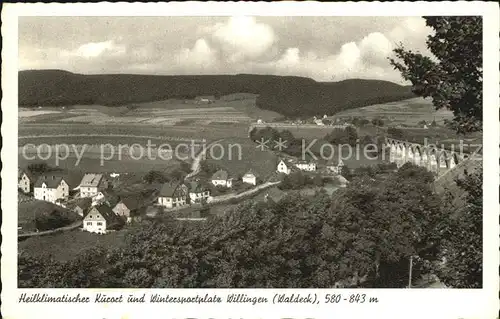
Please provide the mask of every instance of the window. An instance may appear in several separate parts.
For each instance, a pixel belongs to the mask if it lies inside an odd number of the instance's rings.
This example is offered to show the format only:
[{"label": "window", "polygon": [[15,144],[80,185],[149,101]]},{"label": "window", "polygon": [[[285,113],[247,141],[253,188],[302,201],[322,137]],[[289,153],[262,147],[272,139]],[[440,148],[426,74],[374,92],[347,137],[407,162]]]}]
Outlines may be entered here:
[{"label": "window", "polygon": [[92,222],[87,222],[86,224],[87,226],[91,226],[92,224]]},{"label": "window", "polygon": [[91,216],[90,214],[90,218],[93,218],[92,214]]},{"label": "window", "polygon": [[97,222],[97,226],[101,226],[104,224],[101,222]]}]

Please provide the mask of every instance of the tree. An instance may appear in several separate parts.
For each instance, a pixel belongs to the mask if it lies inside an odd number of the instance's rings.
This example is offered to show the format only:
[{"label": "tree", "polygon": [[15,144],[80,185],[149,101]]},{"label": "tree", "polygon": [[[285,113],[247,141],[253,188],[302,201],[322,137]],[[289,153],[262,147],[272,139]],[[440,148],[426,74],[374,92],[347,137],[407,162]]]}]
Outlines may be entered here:
[{"label": "tree", "polygon": [[346,179],[349,180],[352,178],[352,174],[350,169],[347,165],[343,165],[345,166],[342,166],[340,174],[341,175]]},{"label": "tree", "polygon": [[152,170],[150,171],[144,175],[143,180],[144,182],[148,184],[157,183],[164,183],[169,181],[168,177],[166,177],[163,173],[159,171]]},{"label": "tree", "polygon": [[374,126],[382,126],[384,125],[384,121],[380,118],[373,118],[372,121],[371,121]]},{"label": "tree", "polygon": [[387,132],[388,136],[397,139],[403,139],[405,138],[405,134],[404,134],[403,130],[400,129],[395,127],[389,127],[387,130]]},{"label": "tree", "polygon": [[428,48],[437,60],[405,49],[402,45],[394,50],[397,59],[389,59],[396,70],[400,71],[404,79],[412,82],[414,94],[424,97],[431,97],[436,109],[447,108],[453,111],[454,116],[453,127],[460,133],[482,131],[482,55],[483,51],[482,40],[482,17],[476,16],[437,16],[435,17],[424,17],[427,26],[433,29],[434,33],[428,36],[426,43]]},{"label": "tree", "polygon": [[[483,271],[482,267],[483,253],[482,247],[483,229],[483,221],[482,217],[483,207],[482,195],[483,184],[482,167],[480,167],[472,173],[466,173],[464,177],[457,180],[456,183],[461,190],[465,192],[465,202],[458,205],[446,205],[445,211],[451,217],[447,223],[443,223],[441,229],[444,239],[441,248],[441,255],[445,261],[438,273],[441,280],[446,284],[455,288],[481,288]],[[453,203],[457,196],[457,191],[445,197],[444,201],[447,203]]]}]

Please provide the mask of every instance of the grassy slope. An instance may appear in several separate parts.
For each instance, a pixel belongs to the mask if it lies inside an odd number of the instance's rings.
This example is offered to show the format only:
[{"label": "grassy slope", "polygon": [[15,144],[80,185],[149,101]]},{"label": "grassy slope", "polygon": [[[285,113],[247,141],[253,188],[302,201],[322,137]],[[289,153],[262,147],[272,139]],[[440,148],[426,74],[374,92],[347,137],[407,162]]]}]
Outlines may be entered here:
[{"label": "grassy slope", "polygon": [[48,202],[36,200],[29,201],[18,203],[18,225],[23,227],[23,231],[29,231],[35,229],[34,221],[36,217],[44,215],[50,215],[56,211],[60,212],[66,215],[74,221],[75,221],[81,217],[79,215],[69,210]]},{"label": "grassy slope", "polygon": [[56,260],[70,260],[75,258],[82,250],[98,246],[110,249],[119,247],[123,247],[126,243],[126,238],[127,232],[124,230],[103,235],[98,235],[78,230],[71,231],[51,235],[29,238],[23,241],[19,242],[18,247],[19,252],[25,252],[33,256],[48,254],[52,255]]},{"label": "grassy slope", "polygon": [[362,116],[368,118],[382,117],[393,125],[402,124],[413,125],[423,120],[430,123],[435,119],[437,123],[442,123],[446,119],[451,119],[453,116],[452,112],[448,110],[442,110],[436,111],[431,99],[415,98],[405,100],[371,105],[359,108],[355,108],[343,111],[336,114],[337,117]]},{"label": "grassy slope", "polygon": [[350,80],[328,83],[320,83],[308,78],[245,74],[233,75],[179,76],[121,75],[81,75],[58,70],[19,71],[19,105],[33,106],[42,105],[48,106],[81,104],[88,105],[96,104],[105,105],[124,105],[135,103],[157,101],[173,98],[187,99],[202,95],[217,95],[222,96],[239,92],[258,94],[257,104],[259,108],[290,116],[307,116],[321,112],[334,113],[344,109],[363,106],[379,102],[395,101],[412,96],[410,89],[387,81],[369,80]]}]

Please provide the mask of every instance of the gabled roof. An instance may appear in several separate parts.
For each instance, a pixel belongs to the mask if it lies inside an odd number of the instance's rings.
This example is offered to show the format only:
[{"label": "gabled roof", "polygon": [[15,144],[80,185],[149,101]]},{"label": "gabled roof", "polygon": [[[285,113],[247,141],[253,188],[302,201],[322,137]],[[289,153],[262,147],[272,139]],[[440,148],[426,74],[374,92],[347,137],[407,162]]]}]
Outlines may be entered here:
[{"label": "gabled roof", "polygon": [[252,176],[254,177],[258,177],[258,174],[255,172],[251,170],[250,170],[242,177],[251,178]]},{"label": "gabled roof", "polygon": [[80,187],[95,187],[99,186],[99,185],[103,179],[103,174],[98,174],[88,173],[84,175],[80,183]]},{"label": "gabled roof", "polygon": [[300,160],[295,164],[315,164],[315,162],[311,160],[310,161],[306,160]]},{"label": "gabled roof", "polygon": [[137,196],[130,196],[122,198],[118,203],[123,203],[130,211],[135,210],[141,207],[141,203],[142,203],[140,196],[136,195]]},{"label": "gabled roof", "polygon": [[75,208],[78,207],[82,208],[84,211],[88,209],[91,206],[92,202],[91,198],[80,198],[75,201],[74,206]]},{"label": "gabled roof", "polygon": [[162,187],[159,194],[160,197],[171,197],[175,194],[176,190],[180,187],[182,187],[182,184],[178,183],[165,183]]},{"label": "gabled roof", "polygon": [[326,164],[328,166],[335,166],[342,165],[344,164],[342,160],[335,157],[332,157],[334,158],[328,160]]},{"label": "gabled roof", "polygon": [[214,180],[227,180],[229,176],[227,171],[223,170],[219,170],[213,174],[211,179]]},{"label": "gabled roof", "polygon": [[57,188],[63,179],[63,177],[62,176],[50,175],[41,175],[37,180],[34,185],[34,187],[38,187],[36,188],[42,187],[42,184],[45,183],[47,188]]},{"label": "gabled roof", "polygon": [[202,183],[198,181],[191,181],[187,183],[187,185],[189,192],[195,193],[202,192],[208,189],[204,186],[203,183]]},{"label": "gabled roof", "polygon": [[20,179],[24,173],[28,177],[32,182],[34,178],[34,175],[29,171],[31,170],[25,169],[18,168],[18,179]]},{"label": "gabled roof", "polygon": [[106,221],[108,223],[112,222],[117,220],[118,218],[116,215],[108,205],[104,204],[101,205],[92,207],[92,208],[88,210],[88,211],[85,215],[85,219],[93,208],[95,208],[101,215]]}]

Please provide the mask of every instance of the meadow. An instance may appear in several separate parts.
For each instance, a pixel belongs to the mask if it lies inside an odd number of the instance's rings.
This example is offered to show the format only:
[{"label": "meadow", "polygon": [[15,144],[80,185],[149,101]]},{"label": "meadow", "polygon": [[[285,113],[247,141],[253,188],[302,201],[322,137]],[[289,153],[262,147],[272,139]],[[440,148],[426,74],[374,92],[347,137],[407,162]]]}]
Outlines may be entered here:
[{"label": "meadow", "polygon": [[18,203],[18,226],[22,227],[23,232],[35,231],[36,228],[35,223],[35,219],[42,216],[47,216],[52,215],[56,212],[68,218],[68,220],[75,221],[81,217],[79,215],[69,210],[48,202],[36,200],[30,200]]},{"label": "meadow", "polygon": [[356,117],[361,117],[369,119],[382,117],[386,125],[403,125],[416,126],[419,122],[424,121],[430,124],[434,119],[437,124],[443,124],[445,119],[449,120],[453,118],[453,113],[448,110],[435,110],[431,99],[415,98],[411,99],[380,104],[376,104],[364,107],[347,110],[335,114],[333,118]]},{"label": "meadow", "polygon": [[256,144],[251,141],[248,137],[242,138],[231,137],[223,140],[219,143],[220,147],[214,147],[211,152],[207,152],[207,161],[211,162],[222,169],[224,169],[234,176],[243,175],[251,170],[255,173],[257,173],[262,180],[266,179],[276,170],[277,156],[270,150],[266,150],[262,151],[256,147]]},{"label": "meadow", "polygon": [[31,237],[18,243],[18,249],[19,253],[26,253],[32,256],[41,256],[48,254],[57,260],[64,261],[73,259],[79,255],[83,250],[99,246],[108,249],[123,247],[126,245],[127,230],[112,232],[102,235],[98,235],[76,229],[72,231],[64,232],[51,235]]}]

